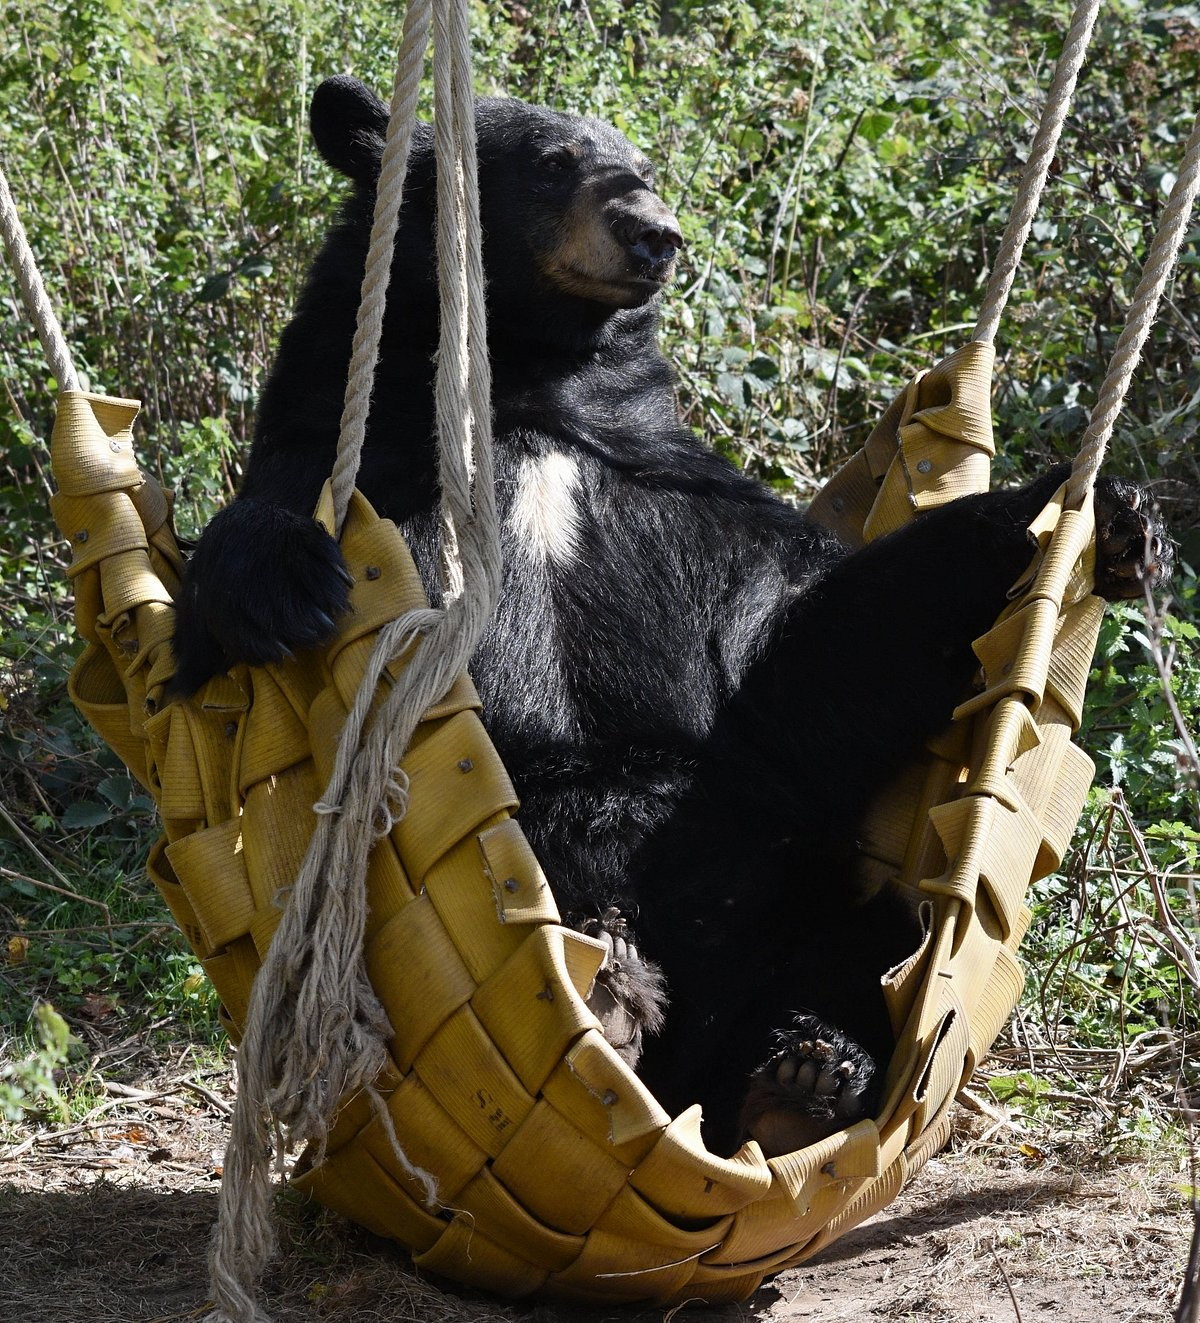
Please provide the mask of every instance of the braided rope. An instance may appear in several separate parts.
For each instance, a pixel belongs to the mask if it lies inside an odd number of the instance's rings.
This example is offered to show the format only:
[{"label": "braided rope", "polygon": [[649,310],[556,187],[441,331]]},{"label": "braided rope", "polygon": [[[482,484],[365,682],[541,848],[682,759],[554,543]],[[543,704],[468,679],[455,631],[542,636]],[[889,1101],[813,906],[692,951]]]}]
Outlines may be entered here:
[{"label": "braided rope", "polygon": [[1013,206],[992,271],[972,338],[976,341],[993,341],[1028,237],[1086,54],[1101,0],[1079,0],[1059,57]]},{"label": "braided rope", "polygon": [[1131,380],[1188,227],[1193,204],[1200,189],[1200,117],[1198,113],[1186,145],[1180,169],[1160,221],[1133,298],[1125,328],[1120,335],[1072,470],[1065,500],[1069,506],[1078,507],[1089,494],[1100,467]]},{"label": "braided rope", "polygon": [[[344,520],[364,439],[407,155],[416,113],[415,89],[432,16],[434,31],[435,142],[438,200],[437,244],[441,330],[435,389],[443,532],[442,607],[410,611],[381,630],[341,738],[306,858],[253,988],[239,1060],[239,1087],[210,1262],[211,1287],[218,1306],[209,1323],[253,1323],[264,1318],[255,1301],[255,1286],[274,1248],[270,1211],[269,1143],[286,1126],[292,1142],[323,1142],[336,1104],[357,1089],[370,1093],[400,1164],[423,1185],[430,1208],[438,1207],[435,1181],[402,1153],[387,1111],[370,1087],[385,1065],[390,1026],[366,975],[363,958],[367,860],[372,847],[408,810],[408,785],[400,762],[418,722],[466,667],[489,620],[502,568],[492,480],[490,391],[478,198],[473,94],[466,0],[411,0],[406,18],[364,283],[352,369],[334,477],[339,529]],[[372,722],[369,714],[388,662],[411,650],[412,655]]]},{"label": "braided rope", "polygon": [[40,275],[4,171],[0,167],[0,235],[8,252],[24,302],[33,322],[52,372],[62,391],[79,390],[79,382],[70,351]]}]

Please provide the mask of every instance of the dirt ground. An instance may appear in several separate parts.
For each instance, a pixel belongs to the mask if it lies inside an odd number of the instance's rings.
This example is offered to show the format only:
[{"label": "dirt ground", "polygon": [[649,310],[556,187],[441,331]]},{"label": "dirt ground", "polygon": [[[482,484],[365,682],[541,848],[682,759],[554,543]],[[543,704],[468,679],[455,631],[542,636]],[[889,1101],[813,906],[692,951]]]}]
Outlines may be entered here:
[{"label": "dirt ground", "polygon": [[[990,1124],[964,1114],[955,1140],[894,1203],[815,1260],[774,1279],[744,1305],[688,1311],[700,1323],[732,1323],[736,1320],[878,1320],[929,1323],[1128,1323],[1170,1320],[1181,1280],[1191,1227],[1185,1159],[1164,1152],[1147,1160],[1087,1159],[1088,1146],[1060,1134],[1051,1141]],[[125,1073],[128,1084],[102,1083],[84,1120],[68,1127],[34,1127],[0,1153],[0,1320],[29,1323],[168,1323],[202,1319],[206,1309],[205,1243],[216,1212],[219,1173],[231,1100],[227,1069],[199,1070],[186,1051],[170,1065]],[[279,1201],[284,1252],[265,1283],[265,1303],[276,1323],[419,1323],[482,1323],[486,1320],[665,1323],[665,1311],[612,1308],[594,1312],[499,1304],[479,1295],[454,1294],[417,1275],[397,1248],[287,1194]]]}]

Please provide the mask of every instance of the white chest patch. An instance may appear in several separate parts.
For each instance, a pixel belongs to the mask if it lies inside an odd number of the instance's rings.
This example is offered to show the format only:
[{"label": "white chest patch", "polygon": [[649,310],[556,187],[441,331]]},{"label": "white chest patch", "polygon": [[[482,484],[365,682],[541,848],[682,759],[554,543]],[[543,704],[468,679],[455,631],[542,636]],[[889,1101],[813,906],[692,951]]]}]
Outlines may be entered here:
[{"label": "white chest patch", "polygon": [[566,566],[577,558],[580,527],[579,495],[580,475],[576,460],[560,452],[552,452],[540,458],[528,458],[522,461],[510,517],[518,543],[534,559]]}]

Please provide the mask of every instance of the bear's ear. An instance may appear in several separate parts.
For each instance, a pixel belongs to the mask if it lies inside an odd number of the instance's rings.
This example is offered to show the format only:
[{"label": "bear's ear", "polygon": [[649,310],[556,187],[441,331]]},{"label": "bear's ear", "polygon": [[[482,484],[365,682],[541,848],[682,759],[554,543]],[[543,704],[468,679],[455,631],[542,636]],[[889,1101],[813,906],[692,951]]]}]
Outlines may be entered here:
[{"label": "bear's ear", "polygon": [[325,79],[313,94],[310,111],[310,125],[317,148],[328,164],[357,183],[373,183],[378,174],[383,142],[388,120],[388,110],[384,103],[360,81],[350,76],[340,75]]}]

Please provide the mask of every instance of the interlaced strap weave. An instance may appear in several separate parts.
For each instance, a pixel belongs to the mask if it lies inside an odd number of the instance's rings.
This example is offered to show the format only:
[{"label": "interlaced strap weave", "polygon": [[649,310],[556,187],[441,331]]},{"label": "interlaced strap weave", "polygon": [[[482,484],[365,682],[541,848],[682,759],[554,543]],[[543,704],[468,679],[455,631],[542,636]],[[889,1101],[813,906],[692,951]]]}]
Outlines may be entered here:
[{"label": "interlaced strap weave", "polygon": [[[765,1274],[814,1253],[886,1201],[945,1138],[952,1096],[1009,1015],[1022,981],[1014,953],[1027,921],[1023,890],[1062,858],[1091,772],[1068,736],[1077,723],[1099,609],[1083,568],[1091,517],[1071,509],[1038,521],[1043,555],[1035,584],[979,645],[985,690],[963,706],[931,776],[918,769],[865,831],[876,868],[931,897],[940,917],[921,948],[885,989],[898,1044],[880,1117],[769,1164],[751,1150],[724,1161],[703,1150],[696,1107],[671,1121],[613,1055],[581,1000],[603,954],[560,926],[547,886],[509,813],[516,799],[477,721],[463,668],[474,649],[498,580],[469,50],[464,0],[414,0],[406,16],[364,295],[337,470],[321,509],[381,577],[356,583],[353,643],[252,676],[217,677],[196,703],[156,707],[170,669],[171,606],[180,564],[164,495],[136,471],[130,431],[136,404],[67,391],[55,429],[56,518],[73,540],[77,619],[90,644],[72,674],[72,695],[159,801],[168,831],[147,866],[219,989],[229,1018],[244,1029],[239,1094],[212,1263],[218,1320],[261,1320],[253,1287],[271,1246],[266,1159],[272,1124],[316,1141],[314,1163],[298,1180],[329,1204],[413,1247],[420,1267],[516,1295],[547,1289],[566,1299],[744,1299]],[[444,532],[441,602],[431,609],[399,541],[354,492],[423,49],[434,29],[442,343],[436,383]],[[919,474],[939,435],[954,434],[976,453],[991,447],[990,428],[970,421],[988,402],[982,374],[965,410],[938,368],[923,377],[882,428],[916,437],[910,458]],[[1197,183],[1197,129],[1146,269],[1112,369],[1128,378],[1181,238]],[[0,224],[54,372],[74,384],[70,360],[0,174]],[[1116,413],[1106,383],[1078,467],[1089,484]],[[1012,223],[996,269],[1013,264],[1029,225]],[[271,899],[292,870],[299,873],[282,918]],[[340,738],[322,739],[327,716],[349,710]],[[1060,63],[1082,60],[1077,32],[1078,11]],[[428,812],[405,819],[410,777]],[[355,1088],[325,1146],[327,1115]],[[326,785],[309,835],[317,766]],[[374,988],[362,973],[364,941],[372,943]],[[377,874],[368,916],[362,879],[369,866]],[[355,680],[329,686],[325,665]],[[977,368],[992,348],[968,345]]]}]

